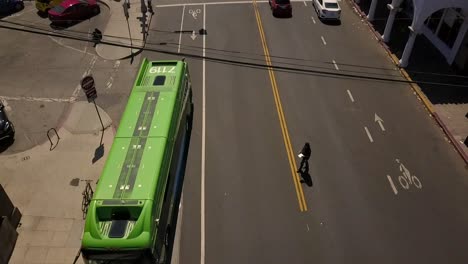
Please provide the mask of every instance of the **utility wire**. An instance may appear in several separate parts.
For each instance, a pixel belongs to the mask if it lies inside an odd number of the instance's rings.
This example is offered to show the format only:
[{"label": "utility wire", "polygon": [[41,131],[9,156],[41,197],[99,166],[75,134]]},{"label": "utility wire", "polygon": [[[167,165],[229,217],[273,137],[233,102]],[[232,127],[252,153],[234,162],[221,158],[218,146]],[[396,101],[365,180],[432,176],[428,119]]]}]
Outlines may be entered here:
[{"label": "utility wire", "polygon": [[[264,54],[243,52],[239,51],[228,50],[212,48],[205,48],[205,50],[209,50],[207,53],[242,59],[246,59],[255,61],[264,61]],[[361,68],[376,70],[380,70],[395,71],[395,74],[385,73],[378,73],[361,71],[355,70],[341,69],[342,72],[357,73],[386,76],[392,76],[399,77],[401,76],[397,68],[379,67],[367,65],[352,64],[339,61],[338,65],[343,66]],[[305,67],[312,67],[322,69],[330,69],[334,67],[333,62],[313,60],[280,56],[271,55],[270,58],[273,58],[285,60],[310,62],[315,63],[325,64],[330,66],[330,68],[326,67],[311,65],[298,64],[286,62],[272,61],[274,63],[280,63],[285,65]],[[468,79],[468,76],[452,74],[406,70],[409,73],[431,75],[442,77],[450,77],[455,78]],[[57,31],[52,31],[48,28],[45,29],[37,26],[27,25],[10,21],[0,21],[2,22],[49,32],[55,32]],[[157,43],[151,42],[146,42],[146,45],[153,46],[165,46],[163,45],[172,46],[179,46],[179,43],[169,42],[161,42]],[[70,36],[69,32],[83,34],[89,36],[91,33],[75,30],[66,29],[60,31],[65,35]],[[198,49],[202,50],[203,47],[191,45],[180,45],[182,49],[190,51],[190,50],[195,51]],[[243,54],[251,56],[257,56],[260,58],[257,59],[249,57],[228,55],[209,51],[216,51],[234,54]],[[129,40],[129,38],[127,37],[108,35],[102,34],[106,37],[118,39]],[[177,31],[155,30],[149,30],[151,31],[174,34],[174,33],[178,34],[181,33]]]},{"label": "utility wire", "polygon": [[[142,47],[143,51],[155,52],[165,54],[177,56],[187,57],[200,60],[205,59],[212,62],[256,68],[261,69],[273,69],[285,72],[298,73],[328,77],[368,80],[401,83],[417,83],[421,84],[455,87],[460,87],[467,88],[467,85],[451,84],[435,82],[419,81],[412,81],[379,77],[367,76],[334,72],[304,69],[273,65],[271,66],[264,64],[248,62],[244,62],[219,58],[186,53],[180,53],[172,51]],[[9,26],[0,25],[0,28],[42,35],[60,37],[71,39],[83,42],[95,43],[90,39],[81,37],[70,36],[66,36],[55,33],[47,32],[49,33],[40,32],[28,29],[11,27]],[[109,45],[126,48],[132,48],[129,46],[124,44],[101,40],[99,44]]]}]

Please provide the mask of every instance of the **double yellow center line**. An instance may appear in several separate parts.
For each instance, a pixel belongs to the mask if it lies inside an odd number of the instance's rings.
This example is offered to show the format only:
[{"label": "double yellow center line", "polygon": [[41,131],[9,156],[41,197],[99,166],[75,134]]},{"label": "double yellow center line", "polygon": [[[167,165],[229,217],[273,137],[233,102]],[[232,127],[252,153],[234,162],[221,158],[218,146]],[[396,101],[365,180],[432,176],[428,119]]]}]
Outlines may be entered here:
[{"label": "double yellow center line", "polygon": [[294,153],[292,149],[290,139],[286,122],[283,111],[276,80],[273,69],[272,70],[272,65],[264,31],[256,0],[253,0],[253,4],[258,27],[261,40],[264,52],[266,64],[268,65],[268,70],[272,88],[281,128],[285,146],[288,157],[289,162],[292,176],[294,183],[298,201],[300,210],[302,212],[307,211],[307,205],[305,200],[303,191],[298,174],[296,173],[297,169],[294,156]]}]

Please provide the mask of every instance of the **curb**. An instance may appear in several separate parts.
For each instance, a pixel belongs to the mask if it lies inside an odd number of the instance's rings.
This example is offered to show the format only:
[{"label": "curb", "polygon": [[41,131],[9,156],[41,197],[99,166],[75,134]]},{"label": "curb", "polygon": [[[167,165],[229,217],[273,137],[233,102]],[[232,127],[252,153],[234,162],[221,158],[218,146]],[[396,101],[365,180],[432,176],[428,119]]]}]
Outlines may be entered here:
[{"label": "curb", "polygon": [[403,76],[409,83],[412,89],[416,94],[418,98],[422,101],[424,106],[431,116],[443,131],[449,139],[450,143],[454,146],[455,149],[462,158],[467,165],[468,163],[468,155],[464,152],[462,148],[446,126],[440,118],[434,109],[433,105],[427,97],[422,91],[418,84],[414,82],[408,74],[405,69],[399,66],[399,60],[390,50],[388,46],[382,39],[380,33],[378,33],[367,18],[365,14],[354,0],[348,0],[361,18],[362,18],[378,40],[379,44],[383,47],[394,64],[398,67],[400,72]]},{"label": "curb", "polygon": [[[132,50],[129,55],[124,56],[120,58],[107,58],[99,54],[98,50],[96,49],[97,45],[96,46],[94,50],[99,57],[106,60],[124,60],[129,59],[133,57],[133,58],[137,56],[142,53],[146,46],[147,36],[144,35],[143,37],[143,41],[141,46],[138,46],[130,48],[128,49]],[[151,14],[148,21],[147,28],[149,29],[152,19],[154,15],[152,14]],[[128,45],[125,43],[121,42],[121,44]],[[105,44],[97,44],[100,45],[108,45],[104,43]],[[101,2],[101,0],[98,0],[98,2]],[[136,50],[134,53],[133,50]],[[105,4],[106,5],[108,6],[109,5]]]}]

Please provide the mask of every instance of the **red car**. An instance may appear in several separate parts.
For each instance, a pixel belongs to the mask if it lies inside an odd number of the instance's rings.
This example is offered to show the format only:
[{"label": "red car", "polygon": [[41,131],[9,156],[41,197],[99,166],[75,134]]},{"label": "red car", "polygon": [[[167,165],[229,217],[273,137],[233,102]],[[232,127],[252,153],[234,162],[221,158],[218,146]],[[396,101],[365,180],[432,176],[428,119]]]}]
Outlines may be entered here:
[{"label": "red car", "polygon": [[69,24],[87,19],[93,16],[98,14],[100,12],[100,8],[96,0],[64,0],[62,3],[49,10],[48,13],[49,19],[53,22],[65,22]]},{"label": "red car", "polygon": [[292,7],[290,1],[291,0],[269,0],[269,2],[272,12],[274,16],[280,16],[291,17],[292,15]]}]

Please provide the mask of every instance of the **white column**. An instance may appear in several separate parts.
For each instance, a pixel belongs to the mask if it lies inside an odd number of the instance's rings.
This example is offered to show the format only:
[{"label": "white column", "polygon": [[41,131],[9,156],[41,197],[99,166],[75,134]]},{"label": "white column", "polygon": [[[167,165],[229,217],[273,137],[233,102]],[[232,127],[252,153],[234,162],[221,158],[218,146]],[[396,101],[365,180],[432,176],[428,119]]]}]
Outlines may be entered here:
[{"label": "white column", "polygon": [[377,4],[378,0],[372,0],[370,7],[369,12],[367,16],[368,20],[370,21],[374,20],[374,17]]},{"label": "white column", "polygon": [[388,18],[387,21],[383,36],[382,37],[384,42],[388,42],[390,41],[390,37],[393,25],[397,11],[397,8],[390,4],[389,4],[386,6],[390,9],[390,13]]},{"label": "white column", "polygon": [[410,56],[414,45],[415,39],[417,35],[414,31],[412,27],[409,27],[410,31],[410,35],[408,40],[405,46],[405,48],[401,58],[399,61],[401,67],[406,67],[408,64],[409,58]]}]

